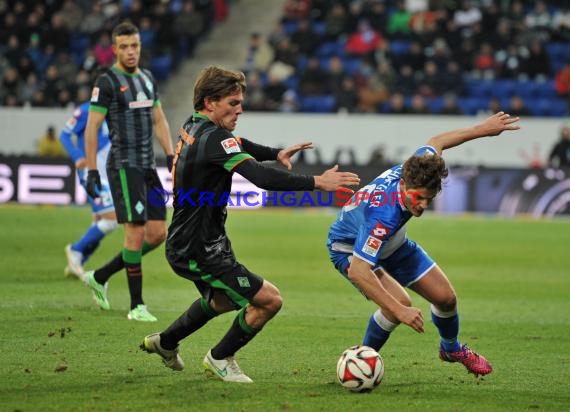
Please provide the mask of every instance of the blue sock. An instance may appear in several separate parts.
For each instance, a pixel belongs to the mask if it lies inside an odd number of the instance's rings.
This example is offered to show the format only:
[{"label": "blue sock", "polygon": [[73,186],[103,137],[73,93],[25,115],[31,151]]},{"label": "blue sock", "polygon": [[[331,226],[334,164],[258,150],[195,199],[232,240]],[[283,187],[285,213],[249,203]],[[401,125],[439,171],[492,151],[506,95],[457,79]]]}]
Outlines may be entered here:
[{"label": "blue sock", "polygon": [[363,345],[368,346],[378,351],[379,351],[386,342],[390,336],[391,331],[395,328],[396,325],[391,323],[381,315],[380,316],[384,319],[381,319],[389,323],[387,330],[379,325],[375,318],[375,314],[378,318],[378,315],[379,310],[371,316],[363,339]]},{"label": "blue sock", "polygon": [[460,344],[458,340],[459,328],[459,317],[457,311],[449,312],[442,312],[438,310],[432,305],[431,312],[432,321],[437,328],[441,339],[441,346],[445,352],[454,352],[460,350]]},{"label": "blue sock", "polygon": [[100,243],[101,242],[94,242],[87,245],[83,252],[82,265],[86,262],[98,247]]},{"label": "blue sock", "polygon": [[[106,234],[98,228],[96,224],[92,224],[89,228],[84,234],[80,240],[70,246],[73,250],[81,252],[83,254],[89,254],[89,249],[91,244],[97,243],[97,245]],[[92,253],[94,249],[90,251]]]}]

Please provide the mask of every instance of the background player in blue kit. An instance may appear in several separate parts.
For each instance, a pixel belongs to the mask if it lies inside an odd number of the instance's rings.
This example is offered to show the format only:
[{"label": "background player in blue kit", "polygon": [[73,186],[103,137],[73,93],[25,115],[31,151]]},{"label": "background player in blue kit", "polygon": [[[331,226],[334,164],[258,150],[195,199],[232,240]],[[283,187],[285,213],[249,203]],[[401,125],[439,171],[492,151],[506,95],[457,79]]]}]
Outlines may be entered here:
[{"label": "background player in blue kit", "polygon": [[420,148],[402,165],[398,165],[384,172],[369,184],[355,193],[339,213],[337,220],[331,226],[327,243],[331,260],[339,272],[379,307],[370,318],[362,343],[379,351],[399,323],[404,323],[418,332],[424,332],[424,323],[421,310],[411,306],[411,298],[403,287],[408,287],[430,302],[432,319],[441,337],[439,357],[444,361],[462,363],[471,374],[486,375],[492,371],[492,366],[484,357],[458,342],[459,322],[456,294],[453,287],[443,271],[421,247],[406,236],[406,223],[412,216],[419,217],[441,190],[442,181],[449,174],[442,156],[442,151],[474,139],[498,135],[506,130],[518,130],[518,118],[499,112],[477,125],[444,133],[429,139],[426,145]]},{"label": "background player in blue kit", "polygon": [[[65,275],[74,275],[81,279],[83,278],[83,265],[97,248],[103,238],[117,227],[117,222],[112,198],[106,174],[105,164],[110,147],[109,130],[105,121],[100,128],[98,134],[97,159],[97,167],[101,174],[102,188],[100,192],[100,201],[95,201],[95,199],[88,195],[88,200],[93,213],[93,222],[78,241],[65,246],[65,251],[67,259],[67,265],[64,271]],[[85,143],[84,135],[90,102],[88,101],[76,107],[71,118],[67,120],[60,135],[61,142],[74,162],[80,183],[85,188],[87,171],[86,166]]]}]

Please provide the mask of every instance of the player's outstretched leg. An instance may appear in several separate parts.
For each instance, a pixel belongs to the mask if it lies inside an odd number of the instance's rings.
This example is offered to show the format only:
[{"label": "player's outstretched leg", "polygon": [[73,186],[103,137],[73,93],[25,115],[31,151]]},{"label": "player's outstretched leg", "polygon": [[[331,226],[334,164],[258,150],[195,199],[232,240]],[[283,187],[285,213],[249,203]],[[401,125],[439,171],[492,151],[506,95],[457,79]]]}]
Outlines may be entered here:
[{"label": "player's outstretched leg", "polygon": [[179,354],[179,350],[178,346],[172,350],[164,349],[161,345],[160,333],[154,333],[149,335],[144,338],[139,348],[150,354],[154,353],[159,355],[162,359],[163,364],[172,370],[180,371],[184,369],[184,363]]},{"label": "player's outstretched leg", "polygon": [[482,375],[486,375],[492,372],[492,366],[486,358],[478,354],[474,351],[464,344],[462,345],[458,351],[452,352],[446,352],[441,346],[440,349],[439,356],[442,361],[451,362],[457,362],[461,363],[465,366],[469,373],[473,373],[475,376]]}]

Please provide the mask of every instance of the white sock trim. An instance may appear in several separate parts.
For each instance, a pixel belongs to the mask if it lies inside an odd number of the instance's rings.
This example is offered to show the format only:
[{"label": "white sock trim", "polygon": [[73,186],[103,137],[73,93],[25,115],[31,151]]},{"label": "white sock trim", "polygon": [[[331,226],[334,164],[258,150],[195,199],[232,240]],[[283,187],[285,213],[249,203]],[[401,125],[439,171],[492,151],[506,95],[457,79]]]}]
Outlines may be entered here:
[{"label": "white sock trim", "polygon": [[388,332],[390,332],[394,330],[398,325],[398,324],[391,321],[386,318],[383,314],[380,309],[379,309],[374,312],[373,317],[376,323],[383,329]]},{"label": "white sock trim", "polygon": [[457,315],[457,307],[452,310],[447,312],[439,310],[439,309],[432,304],[431,305],[431,312],[436,316],[440,318],[450,318],[456,315]]}]

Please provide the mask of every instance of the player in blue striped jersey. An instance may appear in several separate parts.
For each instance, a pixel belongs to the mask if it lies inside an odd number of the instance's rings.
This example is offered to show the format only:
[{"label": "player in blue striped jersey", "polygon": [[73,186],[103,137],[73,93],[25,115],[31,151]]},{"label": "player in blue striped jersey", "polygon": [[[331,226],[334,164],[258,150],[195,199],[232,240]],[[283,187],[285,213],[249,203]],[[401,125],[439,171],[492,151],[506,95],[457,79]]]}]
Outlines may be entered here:
[{"label": "player in blue striped jersey", "polygon": [[[100,193],[100,202],[88,195],[88,200],[93,213],[93,222],[83,234],[79,240],[66,246],[65,251],[67,259],[67,265],[64,271],[65,275],[74,275],[83,279],[83,265],[97,248],[103,238],[117,227],[117,222],[112,198],[106,175],[105,165],[110,146],[109,137],[109,131],[106,123],[103,123],[98,133],[97,160],[97,167],[101,174],[102,186]],[[84,187],[87,171],[86,167],[85,142],[84,135],[90,103],[87,101],[76,107],[72,115],[65,124],[60,136],[61,142],[74,162],[80,184]]]},{"label": "player in blue striped jersey", "polygon": [[441,190],[442,181],[448,174],[442,155],[443,151],[474,139],[498,135],[506,130],[518,130],[518,118],[499,112],[477,125],[444,133],[433,137],[404,163],[387,170],[362,189],[356,192],[342,209],[330,229],[327,243],[330,257],[337,270],[368,298],[379,306],[370,318],[362,343],[379,351],[399,323],[403,323],[420,333],[424,331],[424,323],[421,310],[412,306],[410,297],[404,288],[408,287],[431,303],[431,317],[440,335],[440,358],[446,362],[461,362],[471,374],[486,375],[492,371],[492,366],[486,359],[458,341],[459,321],[456,295],[452,285],[442,270],[420,246],[406,237],[406,223],[413,217],[420,217]]}]

